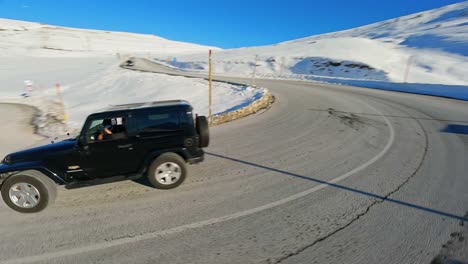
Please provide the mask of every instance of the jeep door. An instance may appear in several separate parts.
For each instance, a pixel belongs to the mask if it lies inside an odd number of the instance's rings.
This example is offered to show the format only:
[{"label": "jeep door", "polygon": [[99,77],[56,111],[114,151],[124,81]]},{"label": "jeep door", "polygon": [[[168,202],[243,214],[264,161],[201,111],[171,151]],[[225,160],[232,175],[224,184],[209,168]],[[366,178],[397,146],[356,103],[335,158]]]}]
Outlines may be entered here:
[{"label": "jeep door", "polygon": [[184,136],[184,128],[181,123],[181,111],[177,108],[156,108],[154,109],[149,109],[141,110],[132,114],[132,128],[135,139],[134,143],[135,147],[135,156],[139,161],[140,167],[142,166],[145,159],[151,153],[162,151],[170,151],[173,149],[183,148]]},{"label": "jeep door", "polygon": [[[84,169],[91,178],[101,178],[126,174],[134,172],[134,158],[133,145],[127,134],[127,122],[128,116],[119,115],[119,116],[100,117],[88,120],[88,124],[86,134],[87,144],[83,147],[82,156],[81,156]],[[104,135],[100,139],[99,134],[105,134],[103,123],[110,118],[113,124],[109,129],[113,131],[112,134]]]}]

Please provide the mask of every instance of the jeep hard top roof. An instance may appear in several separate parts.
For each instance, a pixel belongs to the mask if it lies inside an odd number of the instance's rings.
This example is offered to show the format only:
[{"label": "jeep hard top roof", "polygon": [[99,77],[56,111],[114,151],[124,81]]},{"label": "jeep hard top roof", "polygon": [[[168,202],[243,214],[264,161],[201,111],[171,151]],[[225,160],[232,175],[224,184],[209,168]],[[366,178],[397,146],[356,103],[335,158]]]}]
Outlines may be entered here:
[{"label": "jeep hard top roof", "polygon": [[188,107],[192,110],[192,107],[188,101],[182,100],[168,100],[166,101],[158,101],[146,102],[126,104],[116,105],[111,105],[103,110],[97,111],[91,115],[93,115],[102,114],[112,112],[116,112],[132,110],[151,108],[175,107],[179,106],[184,107]]}]

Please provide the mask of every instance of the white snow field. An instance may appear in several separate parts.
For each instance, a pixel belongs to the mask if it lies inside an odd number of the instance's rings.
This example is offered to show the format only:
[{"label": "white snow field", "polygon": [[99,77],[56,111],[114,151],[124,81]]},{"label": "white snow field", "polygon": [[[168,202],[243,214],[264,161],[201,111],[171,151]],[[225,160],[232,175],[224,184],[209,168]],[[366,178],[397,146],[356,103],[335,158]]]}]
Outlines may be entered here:
[{"label": "white snow field", "polygon": [[134,55],[140,53],[166,54],[171,52],[179,54],[183,53],[204,52],[210,49],[219,50],[219,48],[205,46],[189,43],[168,40],[154,35],[150,35],[108,31],[81,29],[55,26],[37,23],[5,19],[0,19],[0,57],[14,55],[25,56],[94,56],[106,54],[116,56],[117,52],[122,55],[129,54]]},{"label": "white snow field", "polygon": [[[113,104],[162,100],[183,99],[189,101],[194,107],[197,114],[208,115],[208,83],[204,80],[125,70],[118,66],[127,56],[150,53],[165,56],[171,53],[181,54],[185,53],[207,51],[216,48],[172,41],[150,35],[67,28],[13,20],[0,19],[0,57],[2,61],[0,68],[0,101],[11,101],[35,105],[44,111],[49,101],[58,101],[55,85],[60,84],[71,128],[79,128],[87,115]],[[266,90],[215,82],[213,88],[213,112],[218,113],[238,108],[262,96]],[[28,91],[27,81],[32,82],[31,97],[21,99],[20,95]]]},{"label": "white snow field", "polygon": [[[183,99],[189,101],[194,107],[196,113],[203,115],[208,114],[208,81],[201,79],[180,77],[126,70],[119,67],[120,61],[112,57],[72,58],[54,58],[34,57],[12,58],[6,57],[2,59],[4,66],[0,67],[0,100],[7,101],[13,99],[17,102],[35,105],[41,108],[51,100],[58,100],[55,85],[60,84],[71,127],[76,128],[80,127],[87,116],[94,111],[100,110],[110,105],[161,100]],[[265,90],[244,86],[238,86],[224,83],[214,82],[213,89],[213,113],[220,113],[230,109],[235,109],[262,96]],[[33,90],[29,98],[20,98],[20,94],[25,92],[24,80],[31,80],[33,84]]]},{"label": "white snow field", "polygon": [[[370,87],[384,88],[393,83],[400,83],[396,86],[411,91],[411,87],[402,83],[433,84],[428,91],[444,89],[446,85],[454,89],[468,85],[468,1],[352,29],[289,41],[269,46],[253,47],[218,51],[214,52],[214,73],[252,76],[255,70],[257,76],[307,79],[346,84],[358,84]],[[168,62],[165,57],[154,56],[154,60],[161,63],[167,63],[180,68],[203,71],[207,70],[206,53],[179,55],[176,63]]]}]

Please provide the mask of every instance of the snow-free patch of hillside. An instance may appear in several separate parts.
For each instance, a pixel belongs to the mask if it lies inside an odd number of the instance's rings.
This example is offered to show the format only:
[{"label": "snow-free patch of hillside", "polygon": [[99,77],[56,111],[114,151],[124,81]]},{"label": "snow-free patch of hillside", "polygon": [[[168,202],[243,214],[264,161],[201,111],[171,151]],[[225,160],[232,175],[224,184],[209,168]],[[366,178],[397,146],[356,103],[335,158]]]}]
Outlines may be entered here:
[{"label": "snow-free patch of hillside", "polygon": [[[468,1],[427,11],[348,30],[289,41],[269,46],[255,47],[218,51],[214,53],[214,72],[220,74],[224,73],[249,76],[255,71],[257,76],[276,76],[288,78],[292,76],[301,75],[321,77],[332,77],[351,80],[423,83],[454,85],[468,85]],[[175,66],[190,69],[207,70],[207,54],[178,55]],[[153,59],[160,62],[167,58],[156,55]]]}]

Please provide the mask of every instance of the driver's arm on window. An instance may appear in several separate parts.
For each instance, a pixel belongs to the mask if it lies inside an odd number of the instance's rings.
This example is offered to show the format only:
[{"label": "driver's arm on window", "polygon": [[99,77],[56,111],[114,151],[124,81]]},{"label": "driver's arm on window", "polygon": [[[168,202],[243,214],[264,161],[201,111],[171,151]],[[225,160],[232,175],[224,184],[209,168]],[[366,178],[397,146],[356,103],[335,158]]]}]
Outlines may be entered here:
[{"label": "driver's arm on window", "polygon": [[112,130],[111,132],[108,128],[104,128],[104,132],[107,134],[112,134]]},{"label": "driver's arm on window", "polygon": [[98,140],[103,140],[104,138],[104,134],[108,134],[109,135],[113,134],[111,130],[107,128],[104,128],[102,134],[101,132],[98,136]]}]

